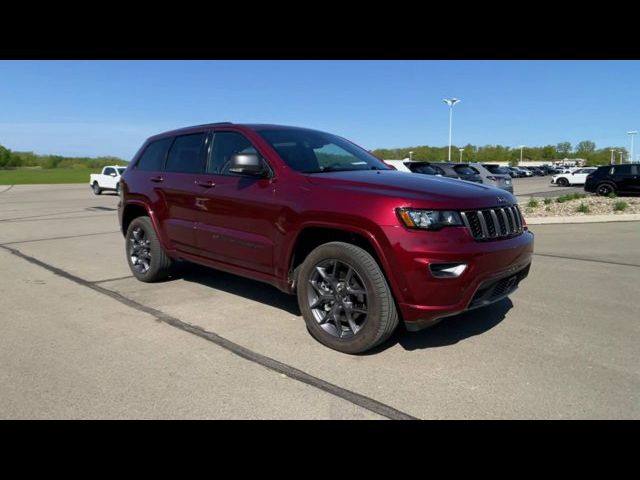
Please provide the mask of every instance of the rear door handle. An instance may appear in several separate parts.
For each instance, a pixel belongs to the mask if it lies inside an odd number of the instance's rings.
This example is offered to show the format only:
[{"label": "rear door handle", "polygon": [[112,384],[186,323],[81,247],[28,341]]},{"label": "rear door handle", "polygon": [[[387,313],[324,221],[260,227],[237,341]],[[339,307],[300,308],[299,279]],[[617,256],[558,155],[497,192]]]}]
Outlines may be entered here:
[{"label": "rear door handle", "polygon": [[207,188],[211,188],[215,187],[216,183],[211,180],[196,180],[195,183],[196,185]]},{"label": "rear door handle", "polygon": [[151,177],[150,179],[152,182],[159,183],[163,182],[163,180],[164,180],[162,176],[153,176],[155,177]]}]

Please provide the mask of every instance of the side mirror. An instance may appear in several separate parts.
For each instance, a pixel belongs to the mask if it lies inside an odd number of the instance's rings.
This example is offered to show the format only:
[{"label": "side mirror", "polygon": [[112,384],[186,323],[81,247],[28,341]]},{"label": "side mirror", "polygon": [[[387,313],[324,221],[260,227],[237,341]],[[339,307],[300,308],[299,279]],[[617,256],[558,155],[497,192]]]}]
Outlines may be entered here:
[{"label": "side mirror", "polygon": [[118,175],[115,173],[111,173],[110,176],[115,177]]},{"label": "side mirror", "polygon": [[266,176],[266,170],[265,165],[261,157],[256,154],[247,154],[239,153],[233,155],[230,161],[229,172],[240,174],[244,174],[258,176]]}]

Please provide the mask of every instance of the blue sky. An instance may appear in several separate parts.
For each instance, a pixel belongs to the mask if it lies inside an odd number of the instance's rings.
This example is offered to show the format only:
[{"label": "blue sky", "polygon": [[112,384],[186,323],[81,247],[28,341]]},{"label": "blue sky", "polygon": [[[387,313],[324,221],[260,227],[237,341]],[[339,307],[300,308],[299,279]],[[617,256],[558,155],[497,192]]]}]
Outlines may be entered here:
[{"label": "blue sky", "polygon": [[640,129],[640,61],[0,61],[0,144],[12,149],[75,156],[115,155],[129,160],[147,136],[177,127],[219,121],[276,123],[317,128],[342,135],[369,149],[422,145],[448,145],[448,109],[441,99],[453,96],[463,99],[454,109],[453,144],[541,145],[569,141],[573,144],[585,139],[594,140],[599,148],[611,145],[628,146],[627,130]]}]

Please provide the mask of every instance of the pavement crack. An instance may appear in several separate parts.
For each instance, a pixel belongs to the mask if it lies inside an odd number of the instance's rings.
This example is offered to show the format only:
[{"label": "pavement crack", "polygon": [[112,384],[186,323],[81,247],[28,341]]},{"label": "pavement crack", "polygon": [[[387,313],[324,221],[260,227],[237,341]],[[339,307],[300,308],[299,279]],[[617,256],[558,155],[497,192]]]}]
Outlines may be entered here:
[{"label": "pavement crack", "polygon": [[47,270],[54,274],[107,296],[125,305],[152,316],[159,321],[209,341],[244,359],[255,363],[281,374],[340,398],[360,407],[392,420],[416,420],[417,418],[371,398],[333,384],[289,365],[246,348],[202,327],[181,320],[157,309],[140,303],[125,296],[118,292],[108,289],[79,277],[6,245],[0,245],[1,248],[24,260]]}]

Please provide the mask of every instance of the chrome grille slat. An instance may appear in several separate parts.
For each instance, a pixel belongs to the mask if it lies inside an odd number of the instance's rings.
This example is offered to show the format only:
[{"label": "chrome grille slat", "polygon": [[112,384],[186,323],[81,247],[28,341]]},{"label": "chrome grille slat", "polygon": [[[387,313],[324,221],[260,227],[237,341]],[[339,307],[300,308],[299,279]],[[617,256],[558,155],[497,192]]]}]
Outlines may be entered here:
[{"label": "chrome grille slat", "polygon": [[460,213],[463,223],[474,239],[478,241],[488,241],[517,236],[523,233],[524,229],[522,217],[517,205],[464,211]]}]

